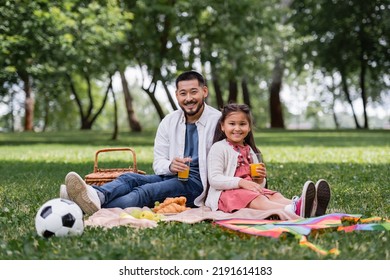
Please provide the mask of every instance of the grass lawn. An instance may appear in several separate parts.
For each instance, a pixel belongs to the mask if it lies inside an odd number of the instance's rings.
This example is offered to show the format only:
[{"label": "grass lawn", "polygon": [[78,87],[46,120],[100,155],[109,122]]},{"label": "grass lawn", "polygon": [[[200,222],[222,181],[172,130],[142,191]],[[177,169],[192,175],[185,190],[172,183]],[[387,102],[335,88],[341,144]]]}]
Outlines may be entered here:
[{"label": "grass lawn", "polygon": [[[129,146],[136,150],[139,168],[151,174],[154,132],[146,132],[139,134],[122,133],[117,141],[108,140],[112,133],[72,132],[68,133],[30,133],[0,134],[0,260],[98,259],[108,260],[131,259],[145,260],[172,259],[192,260],[209,259],[227,260],[232,259],[252,260],[263,259],[334,259],[377,260],[390,259],[390,232],[327,232],[308,237],[310,241],[324,248],[338,248],[341,254],[323,256],[299,245],[296,239],[290,238],[278,240],[262,237],[238,235],[215,226],[210,221],[192,225],[180,223],[160,223],[157,228],[137,230],[126,226],[105,230],[98,228],[86,228],[82,236],[43,239],[36,234],[34,220],[38,208],[46,201],[59,196],[59,187],[68,171],[75,171],[83,176],[92,171],[95,151],[100,148]],[[331,185],[333,194],[328,212],[342,212],[352,214],[361,214],[365,217],[377,216],[390,218],[390,131],[274,131],[264,130],[256,133],[256,141],[263,153],[267,168],[270,188],[280,191],[287,197],[299,194],[305,180],[327,179]],[[109,167],[128,165],[128,154],[117,154],[100,159]]]}]

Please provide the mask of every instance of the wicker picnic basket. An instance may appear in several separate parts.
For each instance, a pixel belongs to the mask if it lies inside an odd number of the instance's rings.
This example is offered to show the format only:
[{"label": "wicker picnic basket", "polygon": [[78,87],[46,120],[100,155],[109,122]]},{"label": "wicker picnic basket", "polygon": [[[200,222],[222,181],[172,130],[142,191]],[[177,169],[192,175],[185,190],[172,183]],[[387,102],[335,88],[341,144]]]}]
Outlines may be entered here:
[{"label": "wicker picnic basket", "polygon": [[[85,177],[85,182],[90,185],[94,185],[99,186],[109,182],[113,180],[123,173],[129,172],[141,174],[146,174],[146,172],[137,169],[136,152],[131,148],[125,147],[123,148],[109,148],[103,149],[96,151],[95,155],[94,168],[93,173],[87,174]],[[129,151],[132,155],[132,159],[133,165],[126,168],[107,168],[103,169],[98,167],[98,157],[100,153],[109,152],[116,152],[119,151]]]}]

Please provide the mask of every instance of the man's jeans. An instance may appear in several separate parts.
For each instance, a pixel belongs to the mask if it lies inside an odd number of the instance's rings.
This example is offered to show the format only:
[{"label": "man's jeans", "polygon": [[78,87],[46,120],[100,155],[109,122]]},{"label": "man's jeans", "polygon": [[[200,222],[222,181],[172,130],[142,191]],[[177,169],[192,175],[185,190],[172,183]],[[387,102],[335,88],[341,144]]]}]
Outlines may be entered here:
[{"label": "man's jeans", "polygon": [[185,196],[187,199],[187,206],[194,207],[194,200],[203,192],[203,187],[199,178],[195,178],[190,176],[187,182],[178,181],[177,176],[143,175],[135,173],[124,173],[114,180],[102,186],[92,186],[97,190],[103,193],[105,198],[104,202],[102,204],[102,208],[113,208],[118,207],[123,209],[127,207],[140,207],[147,206],[153,208],[156,201],[162,202],[166,197],[172,197]]}]

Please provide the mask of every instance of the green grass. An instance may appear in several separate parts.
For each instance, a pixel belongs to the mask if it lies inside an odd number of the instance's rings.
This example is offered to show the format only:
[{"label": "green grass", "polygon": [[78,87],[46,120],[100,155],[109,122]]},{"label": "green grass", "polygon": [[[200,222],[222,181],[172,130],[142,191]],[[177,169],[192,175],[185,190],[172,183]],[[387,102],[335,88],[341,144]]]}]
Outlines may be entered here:
[{"label": "green grass", "polygon": [[[82,132],[66,133],[30,133],[0,134],[0,259],[116,259],[299,259],[374,259],[390,259],[390,232],[327,232],[308,237],[310,241],[324,248],[338,248],[341,254],[322,256],[309,249],[300,247],[294,238],[275,240],[268,238],[235,234],[218,227],[209,222],[203,222],[191,225],[180,223],[160,223],[157,228],[137,230],[126,226],[105,230],[98,228],[86,228],[82,236],[45,239],[38,237],[35,231],[34,218],[39,207],[47,200],[58,197],[59,187],[67,173],[72,170],[84,175],[92,171],[95,151],[99,148],[129,146],[137,150],[138,168],[151,173],[154,133],[129,134],[121,133],[118,141],[109,140],[112,133]],[[270,188],[280,191],[287,197],[299,194],[303,183],[309,179],[314,181],[324,177],[330,182],[333,194],[328,211],[361,214],[365,217],[377,216],[390,218],[390,131],[354,131],[260,131],[256,133],[256,140],[263,153],[267,166]],[[127,166],[129,155],[120,153],[114,156],[102,157],[101,161],[108,166]]]}]

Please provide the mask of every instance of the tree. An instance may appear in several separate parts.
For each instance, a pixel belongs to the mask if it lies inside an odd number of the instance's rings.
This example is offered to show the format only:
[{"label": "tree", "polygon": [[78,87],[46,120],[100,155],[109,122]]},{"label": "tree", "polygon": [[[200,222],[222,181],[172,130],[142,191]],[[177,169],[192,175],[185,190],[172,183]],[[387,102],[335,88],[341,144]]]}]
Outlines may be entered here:
[{"label": "tree", "polygon": [[285,128],[283,115],[282,106],[280,98],[280,92],[282,87],[282,83],[285,66],[285,53],[287,43],[286,42],[287,38],[284,29],[284,25],[286,24],[288,11],[291,4],[292,0],[282,0],[280,4],[281,10],[285,12],[280,16],[280,29],[279,36],[276,40],[280,46],[276,45],[276,49],[274,59],[274,66],[272,74],[272,79],[269,90],[270,92],[270,122],[271,128]]},{"label": "tree", "polygon": [[155,107],[160,119],[164,118],[165,113],[156,97],[156,90],[159,83],[165,91],[169,102],[173,110],[177,109],[175,102],[170,93],[167,84],[174,79],[177,69],[183,69],[182,58],[182,54],[176,34],[179,28],[179,19],[175,9],[177,1],[173,0],[164,0],[152,1],[147,1],[123,2],[127,10],[131,10],[135,15],[134,21],[132,22],[133,28],[128,37],[128,45],[129,51],[132,55],[134,62],[143,73],[142,89],[148,96]]},{"label": "tree", "polygon": [[[123,12],[118,6],[116,1],[105,1],[99,2],[95,1],[88,4],[81,2],[76,5],[68,6],[64,5],[62,10],[52,7],[51,12],[57,31],[61,36],[57,39],[61,41],[62,53],[66,53],[62,57],[58,48],[53,56],[56,60],[55,62],[67,78],[70,90],[79,109],[81,125],[81,129],[90,129],[105,106],[109,91],[112,85],[112,76],[117,69],[117,63],[120,58],[111,55],[112,49],[114,45],[124,42],[126,38],[125,34],[131,27],[129,21],[133,16],[129,13]],[[100,88],[97,93],[93,95],[94,83],[100,83],[100,81],[107,81],[104,89],[99,94]],[[82,86],[77,88],[74,82],[75,77],[80,84],[82,78],[86,86]],[[101,105],[95,108],[95,102],[96,96],[101,96]],[[85,92],[79,94],[80,89]]]},{"label": "tree", "polygon": [[31,12],[37,9],[43,3],[40,1],[29,2],[31,1],[16,0],[18,1],[4,1],[0,6],[0,28],[2,32],[0,32],[0,62],[3,74],[5,75],[14,73],[23,85],[23,89],[25,93],[25,115],[24,128],[27,132],[33,130],[34,95],[32,89],[34,66],[37,65],[43,50],[47,49],[48,45],[39,40],[44,34],[35,14]]},{"label": "tree", "polygon": [[363,106],[364,128],[368,128],[368,120],[366,111],[369,91],[366,86],[370,84],[368,79],[373,78],[380,82],[387,73],[390,65],[389,40],[390,27],[389,20],[390,2],[381,0],[366,1],[362,0],[352,1],[342,1],[338,0],[330,1],[323,0],[319,1],[306,0],[293,2],[295,13],[291,20],[298,34],[308,39],[301,49],[303,59],[313,61],[317,67],[331,75],[337,71],[342,77],[341,86],[352,109],[355,122],[357,128],[361,127],[354,111],[351,95],[351,89],[355,88],[360,94]]},{"label": "tree", "polygon": [[125,71],[121,69],[119,69],[121,80],[123,92],[124,93],[126,112],[127,110],[128,122],[130,127],[133,132],[138,132],[142,131],[142,128],[140,123],[135,113],[132,94],[130,93],[130,89],[125,75]]},{"label": "tree", "polygon": [[188,51],[186,57],[189,65],[201,65],[204,72],[210,77],[211,85],[215,95],[215,104],[221,108],[225,102],[244,102],[251,106],[251,99],[261,99],[255,95],[259,92],[257,83],[267,79],[266,75],[269,65],[262,59],[268,55],[267,48],[263,44],[268,41],[263,39],[274,32],[270,31],[273,27],[271,4],[252,0],[238,1],[198,1],[181,3],[179,9],[183,24],[179,34],[188,47]]},{"label": "tree", "polygon": [[[97,115],[92,113],[94,104],[93,100],[94,96],[91,91],[94,80],[98,80],[108,74],[113,74],[115,70],[115,61],[111,60],[110,54],[112,45],[125,39],[124,33],[132,26],[128,23],[132,14],[122,13],[115,0],[85,2],[68,0],[62,1],[50,1],[40,0],[31,2],[20,0],[18,1],[6,1],[5,6],[1,6],[0,12],[3,19],[1,28],[6,31],[1,38],[1,62],[6,70],[15,72],[23,83],[26,96],[26,118],[25,130],[32,130],[34,105],[33,92],[33,85],[34,79],[44,80],[46,75],[52,73],[61,73],[69,80],[69,87],[79,108],[82,129],[90,129]],[[84,113],[82,96],[78,94],[73,80],[76,76],[84,78],[87,91],[84,95],[89,101]],[[95,110],[98,115],[101,111],[102,107]]]}]

